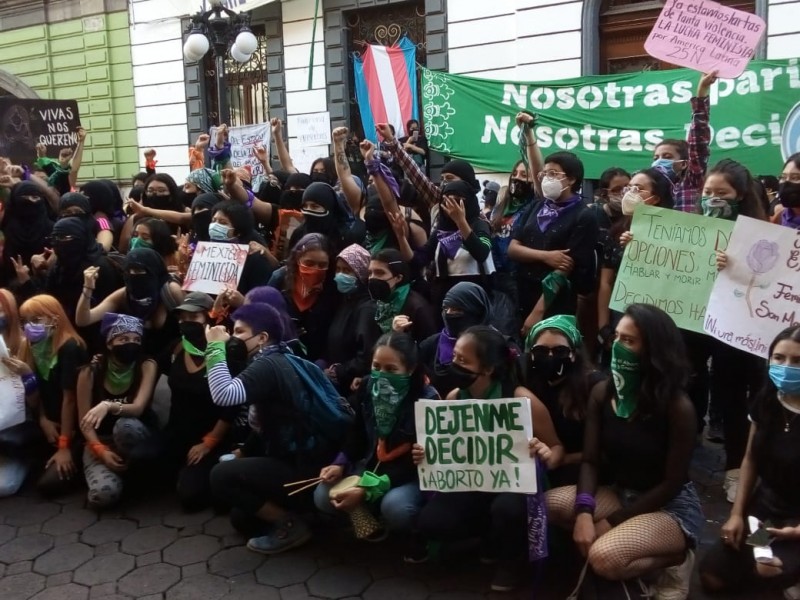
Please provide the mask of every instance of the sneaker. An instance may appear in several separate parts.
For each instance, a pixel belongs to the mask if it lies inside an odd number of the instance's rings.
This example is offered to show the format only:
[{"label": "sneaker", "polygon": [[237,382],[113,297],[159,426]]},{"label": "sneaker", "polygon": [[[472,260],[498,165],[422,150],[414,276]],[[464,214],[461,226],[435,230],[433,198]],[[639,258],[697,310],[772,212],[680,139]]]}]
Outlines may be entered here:
[{"label": "sneaker", "polygon": [[305,522],[295,517],[289,517],[278,523],[273,531],[267,535],[260,537],[251,538],[247,544],[248,549],[257,552],[265,554],[277,554],[302,545],[306,543],[311,537],[311,532]]},{"label": "sneaker", "polygon": [[653,597],[657,600],[686,600],[688,597],[692,571],[694,565],[695,555],[693,550],[687,550],[685,559],[681,564],[664,569],[654,585],[651,586]]},{"label": "sneaker", "polygon": [[738,485],[740,469],[737,468],[726,471],[723,485],[723,489],[726,494],[726,498],[729,503],[734,503],[738,489]]},{"label": "sneaker", "polygon": [[783,595],[786,600],[800,600],[800,583],[793,586],[783,590]]},{"label": "sneaker", "polygon": [[504,561],[497,564],[491,583],[491,590],[495,592],[510,592],[515,590],[521,585],[521,578],[519,570],[515,566]]}]

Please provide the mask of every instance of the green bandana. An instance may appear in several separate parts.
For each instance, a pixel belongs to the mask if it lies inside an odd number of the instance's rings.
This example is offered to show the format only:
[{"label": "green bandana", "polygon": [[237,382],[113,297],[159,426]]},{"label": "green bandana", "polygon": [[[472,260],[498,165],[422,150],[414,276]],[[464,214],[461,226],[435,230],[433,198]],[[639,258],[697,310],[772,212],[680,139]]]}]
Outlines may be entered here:
[{"label": "green bandana", "polygon": [[640,360],[637,354],[618,341],[614,341],[612,346],[611,369],[617,394],[616,408],[615,412],[618,417],[628,419],[634,411],[637,403],[637,394],[641,379]]},{"label": "green bandana", "polygon": [[542,331],[547,330],[556,330],[563,334],[570,342],[573,348],[577,348],[581,343],[582,336],[577,327],[577,322],[575,317],[571,315],[555,315],[536,324],[530,331],[525,342],[525,351],[528,352],[533,347],[534,342]]},{"label": "green bandana", "polygon": [[365,248],[372,254],[376,253],[384,248],[389,238],[389,233],[385,232],[376,236],[368,232],[365,241]]},{"label": "green bandana", "polygon": [[376,301],[376,308],[375,319],[383,333],[387,333],[391,331],[392,321],[400,312],[407,299],[409,292],[411,291],[410,284],[403,284],[396,287],[392,292],[389,302]]},{"label": "green bandana", "polygon": [[551,271],[542,281],[542,293],[544,297],[545,310],[551,306],[562,289],[569,289],[570,285],[571,285],[569,280],[565,275],[558,271]]},{"label": "green bandana", "polygon": [[722,199],[717,197],[702,196],[701,201],[701,207],[703,215],[708,217],[725,219],[735,221],[739,212],[739,201]]},{"label": "green bandana", "polygon": [[130,240],[129,247],[130,250],[141,248],[153,248],[152,242],[143,239],[137,236],[138,237],[134,237]]},{"label": "green bandana", "polygon": [[390,373],[373,370],[371,374],[371,393],[378,437],[385,438],[392,432],[397,420],[399,409],[410,388],[411,375]]},{"label": "green bandana", "polygon": [[226,361],[226,343],[221,341],[216,341],[212,342],[208,342],[205,352],[207,373],[212,367],[221,362]]},{"label": "green bandana", "polygon": [[181,340],[183,350],[188,354],[192,356],[199,357],[205,357],[205,351],[199,349],[184,337],[182,337]]},{"label": "green bandana", "polygon": [[504,208],[503,215],[505,217],[511,216],[517,213],[526,203],[528,199],[522,198],[511,198],[507,203]]},{"label": "green bandana", "polygon": [[361,476],[358,486],[365,490],[365,498],[366,502],[372,502],[384,496],[391,489],[391,482],[389,476],[385,474],[380,476],[370,471],[365,471]]},{"label": "green bandana", "polygon": [[52,337],[48,336],[46,339],[37,343],[31,344],[31,348],[37,373],[44,380],[49,380],[50,373],[53,368],[58,362],[58,354],[53,352],[52,345]]},{"label": "green bandana", "polygon": [[108,392],[114,395],[121,394],[129,390],[133,380],[134,375],[135,363],[125,368],[119,368],[111,361],[109,361],[105,377],[105,386]]}]

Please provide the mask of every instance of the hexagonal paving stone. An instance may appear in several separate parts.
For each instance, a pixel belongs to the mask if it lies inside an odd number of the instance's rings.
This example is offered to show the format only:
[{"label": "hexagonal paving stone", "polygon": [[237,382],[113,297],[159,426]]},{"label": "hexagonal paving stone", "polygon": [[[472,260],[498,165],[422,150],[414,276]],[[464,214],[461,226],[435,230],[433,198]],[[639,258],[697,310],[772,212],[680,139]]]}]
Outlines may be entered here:
[{"label": "hexagonal paving stone", "polygon": [[221,536],[234,534],[235,530],[231,524],[229,516],[216,516],[204,524],[203,529],[205,534],[222,537]]},{"label": "hexagonal paving stone", "polygon": [[180,579],[180,569],[172,565],[162,564],[154,564],[134,570],[119,580],[118,591],[124,594],[136,597],[162,593],[177,583]]},{"label": "hexagonal paving stone", "polygon": [[38,557],[34,563],[33,568],[34,571],[45,575],[49,575],[73,570],[77,568],[82,564],[90,560],[93,556],[93,548],[84,544],[75,543],[57,547]]},{"label": "hexagonal paving stone", "polygon": [[122,540],[121,549],[124,552],[135,555],[139,555],[163,549],[177,538],[177,533],[175,529],[171,529],[160,525],[156,525],[138,530],[132,533]]},{"label": "hexagonal paving stone", "polygon": [[231,577],[257,569],[264,561],[266,557],[258,553],[250,551],[244,546],[237,546],[239,547],[230,548],[217,553],[209,561],[209,572],[227,577]]},{"label": "hexagonal paving stone", "polygon": [[389,578],[373,583],[366,591],[363,595],[363,600],[423,600],[428,596],[428,592],[426,588],[421,582],[402,578]]},{"label": "hexagonal paving stone", "polygon": [[308,557],[294,555],[290,553],[290,555],[282,555],[271,558],[256,571],[256,577],[259,583],[265,584],[277,587],[282,587],[303,582],[309,578],[317,569],[316,565],[314,560]]},{"label": "hexagonal paving stone", "polygon": [[40,575],[32,573],[24,573],[5,577],[0,580],[0,598],[19,600],[26,599],[34,595],[45,587],[45,578]]},{"label": "hexagonal paving stone", "polygon": [[312,595],[325,598],[343,598],[349,596],[356,596],[362,593],[372,581],[366,569],[352,566],[341,565],[320,570],[307,581],[308,590]]},{"label": "hexagonal paving stone", "polygon": [[116,553],[95,557],[77,569],[74,574],[73,581],[80,584],[92,586],[104,583],[114,582],[118,580],[127,573],[133,570],[135,565],[135,558],[129,555],[117,552]]},{"label": "hexagonal paving stone", "polygon": [[191,513],[187,513],[183,511],[175,511],[168,514],[163,518],[163,524],[172,527],[180,528],[196,526],[201,527],[215,516],[209,508],[208,510]]},{"label": "hexagonal paving stone", "polygon": [[227,581],[223,578],[214,575],[204,574],[183,580],[168,591],[166,595],[166,600],[195,600],[201,598],[204,600],[216,600],[228,593],[229,587]]},{"label": "hexagonal paving stone", "polygon": [[18,537],[8,542],[0,547],[0,562],[11,563],[26,560],[31,560],[37,557],[53,547],[53,537],[38,533],[30,535]]},{"label": "hexagonal paving stone", "polygon": [[86,587],[72,583],[69,583],[64,585],[49,587],[35,595],[31,600],[87,600],[90,590]]},{"label": "hexagonal paving stone", "polygon": [[166,548],[163,553],[163,561],[172,564],[179,566],[183,566],[207,560],[220,550],[220,543],[216,538],[203,535],[197,535],[180,539]]},{"label": "hexagonal paving stone", "polygon": [[60,513],[62,507],[57,504],[51,503],[32,503],[28,501],[27,505],[19,509],[14,510],[6,515],[5,522],[10,525],[19,527],[40,524]]},{"label": "hexagonal paving stone", "polygon": [[65,510],[60,514],[47,521],[42,528],[42,532],[53,535],[60,535],[82,531],[97,521],[97,514],[88,510],[70,508]]},{"label": "hexagonal paving stone", "polygon": [[121,540],[131,534],[137,529],[137,525],[134,521],[126,519],[112,519],[108,520],[104,519],[97,522],[90,526],[81,533],[81,541],[93,545],[100,545]]},{"label": "hexagonal paving stone", "polygon": [[16,528],[6,525],[0,525],[0,545],[5,543],[12,539],[16,534]]},{"label": "hexagonal paving stone", "polygon": [[280,594],[278,590],[274,588],[259,584],[254,581],[244,581],[240,582],[238,578],[229,580],[230,592],[221,598],[221,600],[251,600],[255,599],[262,600],[280,600]]}]

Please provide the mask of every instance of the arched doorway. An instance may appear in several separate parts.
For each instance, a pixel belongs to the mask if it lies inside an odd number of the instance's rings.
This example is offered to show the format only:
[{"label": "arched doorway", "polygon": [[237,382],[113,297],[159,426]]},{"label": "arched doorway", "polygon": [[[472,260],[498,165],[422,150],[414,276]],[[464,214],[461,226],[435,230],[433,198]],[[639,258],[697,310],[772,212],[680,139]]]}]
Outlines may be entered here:
[{"label": "arched doorway", "polygon": [[7,95],[13,96],[18,98],[33,99],[37,99],[41,97],[19,78],[8,72],[0,69],[0,96]]}]

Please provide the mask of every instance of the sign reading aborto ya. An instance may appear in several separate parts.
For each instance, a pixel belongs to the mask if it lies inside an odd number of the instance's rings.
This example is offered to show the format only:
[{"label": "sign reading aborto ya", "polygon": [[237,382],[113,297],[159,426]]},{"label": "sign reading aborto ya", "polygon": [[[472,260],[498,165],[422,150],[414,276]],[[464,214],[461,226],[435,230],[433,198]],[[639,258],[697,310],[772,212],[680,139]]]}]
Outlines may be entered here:
[{"label": "sign reading aborto ya", "polygon": [[622,312],[632,303],[647,303],[657,306],[669,314],[680,328],[702,333],[708,300],[717,275],[715,250],[726,250],[734,224],[730,221],[639,204],[635,210],[631,226],[633,240],[626,246],[609,305],[611,309]]},{"label": "sign reading aborto ya", "polygon": [[[685,139],[691,118],[691,99],[695,94],[700,75],[697,71],[682,69],[587,77],[546,82],[503,82],[456,75],[422,69],[423,122],[431,149],[494,172],[508,172],[519,157],[519,131],[513,120],[521,109],[539,114],[536,131],[537,140],[544,154],[564,150],[576,153],[584,162],[587,178],[598,178],[605,169],[615,166],[636,170],[651,164],[654,147],[665,138]],[[710,93],[711,151],[712,161],[729,158],[742,162],[754,173],[771,173],[780,168],[782,143],[785,156],[800,150],[800,129],[792,115],[800,114],[800,58],[785,60],[751,61],[745,71],[734,79],[722,79],[712,86]]]},{"label": "sign reading aborto ya", "polygon": [[444,492],[479,491],[494,492],[537,493],[536,462],[529,457],[528,445],[533,433],[529,398],[511,398],[492,400],[419,400],[415,405],[416,430],[418,443],[425,449],[425,459],[419,466],[420,489]]}]

